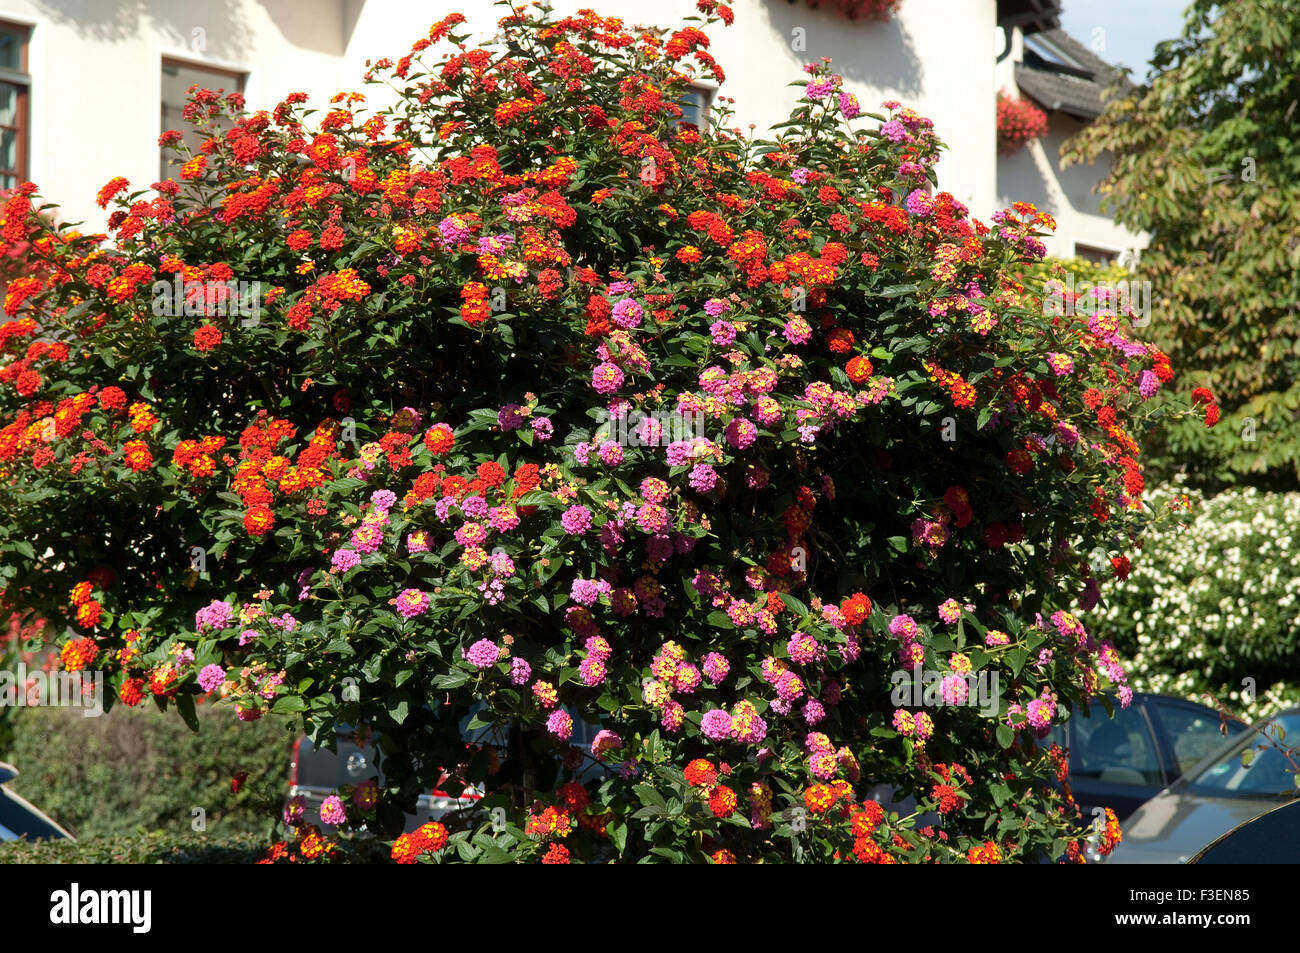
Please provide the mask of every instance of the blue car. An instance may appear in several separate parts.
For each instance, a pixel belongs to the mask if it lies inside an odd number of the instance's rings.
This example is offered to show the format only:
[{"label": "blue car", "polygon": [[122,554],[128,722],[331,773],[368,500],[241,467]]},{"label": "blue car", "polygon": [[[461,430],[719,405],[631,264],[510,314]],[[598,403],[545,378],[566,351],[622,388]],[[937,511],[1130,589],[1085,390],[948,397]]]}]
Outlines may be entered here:
[{"label": "blue car", "polygon": [[1091,817],[1095,808],[1111,807],[1121,822],[1230,737],[1246,729],[1246,724],[1228,720],[1225,735],[1218,712],[1207,706],[1164,695],[1135,693],[1130,708],[1122,709],[1115,702],[1113,719],[1098,702],[1092,705],[1087,718],[1077,709],[1066,723],[1056,725],[1042,745],[1056,743],[1069,750],[1069,783],[1073,795],[1084,815]]}]

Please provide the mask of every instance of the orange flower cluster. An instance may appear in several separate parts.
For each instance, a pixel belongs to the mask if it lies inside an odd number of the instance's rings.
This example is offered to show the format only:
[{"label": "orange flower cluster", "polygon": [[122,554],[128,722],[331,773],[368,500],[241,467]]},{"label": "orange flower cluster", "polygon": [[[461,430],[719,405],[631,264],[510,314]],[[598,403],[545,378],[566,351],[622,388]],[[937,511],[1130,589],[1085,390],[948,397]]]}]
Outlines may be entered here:
[{"label": "orange flower cluster", "polygon": [[99,654],[99,649],[93,640],[87,637],[83,637],[66,642],[60,653],[60,660],[65,670],[71,672],[80,671],[90,666]]},{"label": "orange flower cluster", "polygon": [[397,864],[415,864],[420,856],[426,853],[437,853],[446,845],[449,835],[445,826],[437,822],[428,822],[413,832],[400,835],[395,841],[391,850],[391,857]]},{"label": "orange flower cluster", "polygon": [[982,845],[969,848],[967,855],[967,859],[970,864],[1001,864],[1002,854],[996,842],[989,840]]},{"label": "orange flower cluster", "polygon": [[77,584],[73,589],[70,596],[71,602],[76,609],[76,617],[78,624],[85,628],[92,628],[98,625],[103,611],[100,603],[91,597],[93,590],[93,583],[89,581],[84,581]]},{"label": "orange flower cluster", "polygon": [[197,479],[204,479],[211,476],[215,471],[216,463],[214,456],[226,443],[226,438],[218,435],[209,435],[197,441],[190,439],[182,440],[173,451],[173,464],[189,473]]},{"label": "orange flower cluster", "polygon": [[557,838],[561,839],[567,836],[571,830],[572,820],[568,811],[555,806],[548,806],[539,814],[530,814],[525,826],[525,833],[544,839]]}]

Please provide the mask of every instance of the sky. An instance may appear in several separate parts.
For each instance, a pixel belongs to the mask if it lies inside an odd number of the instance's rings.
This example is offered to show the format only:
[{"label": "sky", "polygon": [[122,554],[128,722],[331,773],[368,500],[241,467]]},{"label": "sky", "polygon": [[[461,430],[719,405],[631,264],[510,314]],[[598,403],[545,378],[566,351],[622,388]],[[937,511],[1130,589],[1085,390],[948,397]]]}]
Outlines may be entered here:
[{"label": "sky", "polygon": [[1138,82],[1145,76],[1147,64],[1158,42],[1179,36],[1183,22],[1182,14],[1190,0],[1063,0],[1061,21],[1063,29],[1107,62],[1132,68],[1131,78]]}]

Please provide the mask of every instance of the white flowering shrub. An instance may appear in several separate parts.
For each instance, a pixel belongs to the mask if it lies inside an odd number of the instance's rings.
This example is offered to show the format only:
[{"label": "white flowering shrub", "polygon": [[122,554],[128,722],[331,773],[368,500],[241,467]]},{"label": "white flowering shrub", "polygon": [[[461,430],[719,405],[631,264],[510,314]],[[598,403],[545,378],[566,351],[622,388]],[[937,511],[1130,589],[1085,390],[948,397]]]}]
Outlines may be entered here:
[{"label": "white flowering shrub", "polygon": [[1239,713],[1258,718],[1300,701],[1300,505],[1300,493],[1265,493],[1251,487],[1205,497],[1177,483],[1149,491],[1148,500],[1157,510],[1190,499],[1191,507],[1181,524],[1166,524],[1149,532],[1126,581],[1109,590],[1098,634],[1114,641],[1129,666],[1134,690],[1176,695],[1210,704],[1207,692]]}]

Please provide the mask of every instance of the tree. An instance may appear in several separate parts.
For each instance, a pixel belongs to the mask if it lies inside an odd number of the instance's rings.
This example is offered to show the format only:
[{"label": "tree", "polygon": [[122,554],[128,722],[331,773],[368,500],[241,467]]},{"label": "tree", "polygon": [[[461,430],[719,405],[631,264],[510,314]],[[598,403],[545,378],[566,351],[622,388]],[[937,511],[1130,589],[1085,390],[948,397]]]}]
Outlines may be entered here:
[{"label": "tree", "polygon": [[1104,205],[1124,226],[1152,234],[1139,269],[1152,284],[1155,300],[1145,337],[1160,347],[1195,383],[1211,388],[1223,404],[1224,424],[1210,433],[1190,422],[1172,425],[1152,447],[1161,460],[1156,476],[1182,470],[1194,483],[1212,489],[1228,483],[1250,483],[1264,488],[1295,489],[1300,483],[1300,142],[1292,133],[1300,116],[1300,8],[1286,0],[1244,0],[1228,4],[1197,0],[1189,5],[1181,37],[1158,44],[1145,83],[1109,101],[1103,115],[1063,147],[1067,162],[1093,161],[1109,153],[1114,158],[1101,184]]}]

